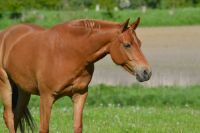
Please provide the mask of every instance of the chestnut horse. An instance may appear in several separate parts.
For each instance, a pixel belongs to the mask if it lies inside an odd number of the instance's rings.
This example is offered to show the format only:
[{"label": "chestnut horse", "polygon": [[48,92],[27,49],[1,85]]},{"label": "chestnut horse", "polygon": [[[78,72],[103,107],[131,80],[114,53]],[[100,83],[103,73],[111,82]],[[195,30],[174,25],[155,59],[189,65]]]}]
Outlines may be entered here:
[{"label": "chestnut horse", "polygon": [[0,33],[0,94],[4,109],[4,117],[5,123],[10,133],[15,133],[19,125],[24,133],[24,127],[23,123],[25,119],[33,130],[33,124],[31,115],[27,108],[27,107],[31,94],[40,95],[40,133],[45,133],[49,132],[49,121],[53,103],[62,96],[68,96],[73,100],[74,116],[74,133],[82,133],[82,114],[85,101],[88,94],[88,84],[90,83],[94,69],[94,63],[101,59],[108,54],[110,54],[114,63],[121,66],[131,74],[136,76],[136,79],[141,82],[149,80],[151,76],[151,69],[140,48],[141,46],[141,42],[136,35],[135,30],[139,24],[140,20],[139,18],[133,23],[129,25],[129,19],[123,23],[118,23],[106,21],[94,20],[74,20],[57,25],[49,29],[45,29],[39,26],[27,24],[21,24],[10,27]]}]

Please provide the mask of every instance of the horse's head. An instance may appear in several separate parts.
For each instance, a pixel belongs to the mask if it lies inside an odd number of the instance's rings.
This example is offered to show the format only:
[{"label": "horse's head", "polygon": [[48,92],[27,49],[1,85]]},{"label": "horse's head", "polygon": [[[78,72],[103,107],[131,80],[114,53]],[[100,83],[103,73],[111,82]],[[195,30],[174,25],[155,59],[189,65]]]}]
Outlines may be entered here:
[{"label": "horse's head", "polygon": [[111,56],[113,61],[117,64],[122,66],[126,70],[133,75],[135,75],[137,80],[141,82],[149,80],[152,74],[150,66],[147,61],[141,50],[141,42],[136,35],[135,29],[136,29],[139,24],[140,20],[140,18],[138,18],[137,21],[129,25],[129,18],[123,25],[122,23],[120,34],[119,33],[116,39],[115,39],[110,43],[109,52]]}]

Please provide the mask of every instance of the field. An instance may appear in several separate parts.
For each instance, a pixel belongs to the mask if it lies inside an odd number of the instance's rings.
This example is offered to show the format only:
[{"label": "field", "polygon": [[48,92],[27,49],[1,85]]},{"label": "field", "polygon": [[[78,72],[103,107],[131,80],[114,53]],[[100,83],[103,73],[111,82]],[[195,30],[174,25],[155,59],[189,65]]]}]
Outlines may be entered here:
[{"label": "field", "polygon": [[[133,85],[128,87],[122,86],[117,86],[98,85],[90,87],[89,91],[89,95],[84,112],[84,132],[87,133],[134,133],[132,132],[141,133],[147,132],[150,133],[167,133],[171,132],[176,133],[186,133],[190,132],[194,133],[198,133],[200,129],[199,125],[200,119],[200,93],[199,86],[187,87],[146,87],[138,85]],[[55,133],[62,133],[66,132],[71,133],[73,132],[73,118],[72,120],[73,111],[71,101],[67,98],[63,98],[55,104],[53,108],[50,126],[50,132]],[[29,107],[38,126],[39,120],[39,99],[37,96],[33,96],[30,103]],[[0,116],[0,132],[6,133],[7,131],[3,122],[3,118]],[[2,106],[1,108],[1,114],[2,112]]]},{"label": "field", "polygon": [[[142,42],[142,49],[152,67],[152,78],[147,82],[143,83],[143,85],[151,86],[166,85],[179,85],[183,86],[199,84],[200,82],[200,70],[199,72],[200,64],[200,51],[199,53],[200,45],[199,39],[200,35],[200,26],[183,26],[179,27],[165,27],[149,28],[139,27],[136,32],[138,36]],[[100,60],[102,61],[97,62],[93,80],[92,79],[92,84],[104,83],[107,84],[114,84],[114,85],[118,84],[129,85],[136,82],[135,77],[131,76],[120,67],[117,67],[111,60],[109,55],[107,58]]]},{"label": "field", "polygon": [[[195,109],[187,108],[173,108],[169,107],[167,108],[145,107],[98,107],[90,108],[86,107],[84,111],[84,133],[167,133],[171,132],[176,133],[198,133],[200,129],[199,125],[200,121],[200,111]],[[73,113],[71,108],[64,109],[62,108],[57,108],[53,110],[51,119],[50,128],[50,133],[73,133],[73,126],[72,115]],[[39,111],[38,113],[39,108],[31,110],[37,123],[39,123]],[[0,133],[6,133],[8,132],[3,124],[1,124],[0,129]],[[0,122],[3,123],[2,119],[0,119]],[[38,128],[34,133],[37,133]]]},{"label": "field", "polygon": [[[5,27],[14,23],[35,23],[46,27],[50,27],[55,24],[68,20],[79,18],[91,18],[111,20],[115,21],[122,22],[129,16],[133,19],[132,20],[141,15],[141,26],[136,31],[139,37],[142,42],[142,49],[152,67],[153,75],[150,81],[143,83],[143,84],[148,86],[169,85],[180,85],[182,86],[199,84],[200,80],[200,70],[199,72],[200,64],[200,53],[199,51],[200,47],[199,43],[200,29],[200,8],[184,8],[180,9],[174,9],[172,15],[170,10],[161,10],[157,9],[153,10],[149,9],[145,13],[140,10],[125,10],[114,13],[113,17],[106,16],[104,11],[99,12],[91,11],[92,10],[84,11],[47,11],[43,10],[37,11],[30,11],[24,12],[24,16],[19,20],[10,20],[8,17],[8,11],[0,21],[0,28]],[[119,84],[128,85],[132,84],[136,82],[135,77],[133,77],[119,67],[117,67],[111,60],[109,55],[107,57],[96,63],[94,75],[92,82],[92,85],[101,83],[115,85]],[[156,26],[167,26],[165,27],[154,27]],[[144,27],[146,26],[155,26],[153,27]]]},{"label": "field", "polygon": [[[91,18],[111,20],[122,22],[130,16],[132,20],[141,15],[141,25],[136,32],[142,43],[142,49],[152,67],[153,73],[151,80],[144,83],[137,84],[135,77],[131,76],[120,67],[115,65],[111,60],[109,55],[95,64],[95,70],[89,91],[89,95],[84,112],[84,133],[172,133],[198,133],[200,130],[200,85],[199,87],[200,79],[200,51],[199,53],[200,45],[199,41],[200,33],[200,8],[184,8],[173,10],[152,10],[148,9],[145,13],[140,10],[126,10],[114,13],[114,16],[111,17],[103,11],[99,12],[83,11],[32,11],[24,12],[24,16],[19,20],[12,20],[8,18],[9,12],[5,13],[2,19],[0,19],[0,30],[12,24],[21,23],[35,23],[46,27],[50,27],[55,24],[68,20],[79,18]],[[72,121],[73,110],[71,102],[69,98],[61,98],[54,106],[52,113],[50,128],[50,133],[73,133],[73,119]],[[33,95],[29,107],[39,128],[39,97]],[[2,117],[0,117],[0,133],[7,133]],[[3,109],[0,103],[0,114],[2,114]]]},{"label": "field", "polygon": [[120,22],[124,22],[127,18],[131,18],[131,22],[132,21],[138,17],[142,17],[142,21],[141,25],[144,26],[170,26],[191,25],[198,25],[200,22],[200,8],[182,8],[180,9],[175,9],[171,10],[165,9],[159,10],[161,9],[147,9],[145,12],[139,9],[137,10],[130,10],[114,11],[110,14],[104,11],[95,12],[94,10],[65,11],[33,10],[23,11],[23,16],[21,19],[11,20],[9,17],[10,12],[6,12],[4,13],[2,18],[0,18],[0,29],[2,29],[13,24],[20,23],[33,23],[41,25],[47,27],[51,27],[51,26],[68,20],[85,18],[96,19],[110,20]]}]

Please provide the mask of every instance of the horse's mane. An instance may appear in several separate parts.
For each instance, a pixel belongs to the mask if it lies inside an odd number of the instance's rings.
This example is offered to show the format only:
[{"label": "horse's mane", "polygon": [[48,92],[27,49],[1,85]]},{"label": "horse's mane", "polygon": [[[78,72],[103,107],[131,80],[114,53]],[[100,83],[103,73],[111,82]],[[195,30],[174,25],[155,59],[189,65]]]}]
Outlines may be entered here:
[{"label": "horse's mane", "polygon": [[114,22],[101,20],[85,19],[80,19],[78,20],[74,20],[62,23],[63,24],[59,24],[51,28],[52,30],[61,31],[67,32],[71,34],[76,34],[76,36],[81,35],[81,36],[86,34],[90,36],[93,31],[96,32],[111,30],[118,31],[121,27],[122,25],[123,24]]},{"label": "horse's mane", "polygon": [[92,29],[98,29],[96,30],[103,29],[107,29],[120,28],[121,24],[119,23],[108,21],[99,20],[87,19],[82,19],[78,20],[75,20],[68,22],[68,26],[69,25],[73,27],[79,28]]}]

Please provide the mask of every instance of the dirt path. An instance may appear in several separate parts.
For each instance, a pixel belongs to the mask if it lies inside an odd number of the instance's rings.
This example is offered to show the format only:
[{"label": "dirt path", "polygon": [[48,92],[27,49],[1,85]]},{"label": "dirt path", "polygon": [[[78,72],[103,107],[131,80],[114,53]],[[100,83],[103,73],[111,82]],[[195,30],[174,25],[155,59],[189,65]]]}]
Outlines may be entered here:
[{"label": "dirt path", "polygon": [[[143,84],[152,86],[157,85],[183,85],[200,84],[200,26],[185,26],[183,27],[169,27],[147,28],[139,28],[137,31],[139,37],[142,41],[143,45],[142,46],[143,51],[152,66],[153,71],[153,75],[150,81]],[[127,85],[136,82],[135,77],[130,76],[127,72],[113,64],[109,56],[104,59],[100,61],[96,64],[96,68],[92,82],[92,84],[102,83],[113,84],[123,84]]]}]

